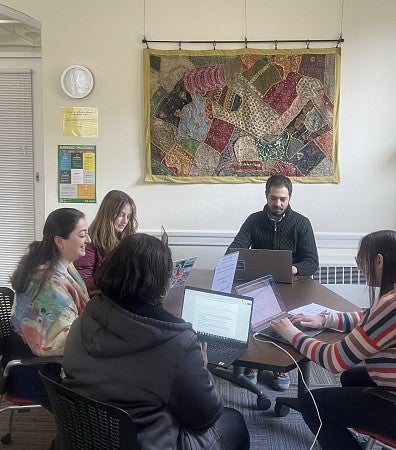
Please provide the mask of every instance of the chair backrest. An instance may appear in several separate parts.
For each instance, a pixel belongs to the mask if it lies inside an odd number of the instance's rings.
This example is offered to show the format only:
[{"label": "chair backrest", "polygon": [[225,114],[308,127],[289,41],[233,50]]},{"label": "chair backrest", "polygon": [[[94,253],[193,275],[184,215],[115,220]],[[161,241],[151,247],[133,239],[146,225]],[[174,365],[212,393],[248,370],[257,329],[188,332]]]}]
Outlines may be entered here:
[{"label": "chair backrest", "polygon": [[11,310],[14,298],[14,294],[13,290],[7,287],[0,287],[0,354],[2,354],[7,341],[11,333],[10,322]]},{"label": "chair backrest", "polygon": [[121,449],[138,450],[137,433],[131,416],[124,410],[113,405],[107,404],[84,396],[48,378],[40,372],[40,374],[48,394],[55,419],[61,448],[67,450],[77,449],[84,450],[96,450]]}]

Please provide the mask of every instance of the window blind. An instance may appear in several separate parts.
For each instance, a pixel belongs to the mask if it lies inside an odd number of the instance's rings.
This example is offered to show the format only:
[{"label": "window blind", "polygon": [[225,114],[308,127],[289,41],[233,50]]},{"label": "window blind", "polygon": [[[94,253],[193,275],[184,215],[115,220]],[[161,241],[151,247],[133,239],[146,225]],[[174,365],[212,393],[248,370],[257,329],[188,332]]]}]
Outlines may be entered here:
[{"label": "window blind", "polygon": [[29,243],[33,241],[35,233],[34,210],[34,186],[33,173],[34,169],[33,150],[32,95],[31,70],[0,70],[0,285],[4,286],[9,285],[9,277],[14,270],[20,258],[24,254]]}]

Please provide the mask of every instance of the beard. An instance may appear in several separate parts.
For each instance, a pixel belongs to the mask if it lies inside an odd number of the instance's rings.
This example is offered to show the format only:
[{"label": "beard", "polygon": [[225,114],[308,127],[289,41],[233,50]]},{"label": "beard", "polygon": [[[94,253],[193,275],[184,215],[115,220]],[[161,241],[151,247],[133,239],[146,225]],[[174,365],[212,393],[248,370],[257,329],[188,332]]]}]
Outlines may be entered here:
[{"label": "beard", "polygon": [[269,211],[271,215],[272,216],[276,218],[280,218],[285,213],[286,209],[286,208],[273,207],[269,206]]}]

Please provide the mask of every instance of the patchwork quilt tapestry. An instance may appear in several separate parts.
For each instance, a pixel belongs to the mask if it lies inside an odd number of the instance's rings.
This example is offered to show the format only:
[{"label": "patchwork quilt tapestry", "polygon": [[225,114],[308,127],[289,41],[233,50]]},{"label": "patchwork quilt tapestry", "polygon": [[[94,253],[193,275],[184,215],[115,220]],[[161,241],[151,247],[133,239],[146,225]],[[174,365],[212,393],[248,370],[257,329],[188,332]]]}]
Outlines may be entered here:
[{"label": "patchwork quilt tapestry", "polygon": [[340,48],[326,49],[266,50],[253,49],[193,51],[144,49],[145,92],[146,181],[159,182],[206,183],[263,182],[273,174],[283,174],[295,181],[337,183],[339,179],[338,158],[338,121]]}]

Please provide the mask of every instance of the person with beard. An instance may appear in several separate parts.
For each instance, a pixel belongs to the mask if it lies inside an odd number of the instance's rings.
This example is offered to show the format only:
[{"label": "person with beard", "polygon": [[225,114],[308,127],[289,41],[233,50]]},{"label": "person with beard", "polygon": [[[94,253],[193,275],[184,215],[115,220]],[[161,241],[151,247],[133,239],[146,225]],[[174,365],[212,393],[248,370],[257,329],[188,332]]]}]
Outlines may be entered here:
[{"label": "person with beard", "polygon": [[[313,230],[309,219],[291,209],[290,204],[292,193],[292,184],[290,179],[283,175],[273,175],[267,180],[265,192],[267,202],[263,210],[251,214],[245,221],[227,250],[228,254],[234,249],[243,248],[285,250],[291,250],[293,263],[291,268],[293,275],[304,276],[312,276],[317,270],[319,265],[318,260],[318,255]],[[284,390],[290,386],[290,380],[287,374],[274,372],[274,388]],[[245,374],[249,376],[250,372]]]}]

